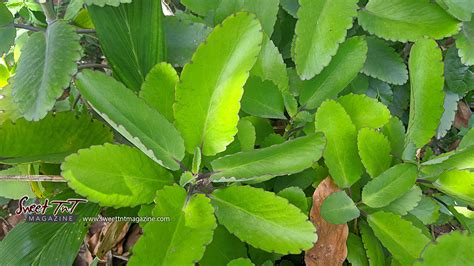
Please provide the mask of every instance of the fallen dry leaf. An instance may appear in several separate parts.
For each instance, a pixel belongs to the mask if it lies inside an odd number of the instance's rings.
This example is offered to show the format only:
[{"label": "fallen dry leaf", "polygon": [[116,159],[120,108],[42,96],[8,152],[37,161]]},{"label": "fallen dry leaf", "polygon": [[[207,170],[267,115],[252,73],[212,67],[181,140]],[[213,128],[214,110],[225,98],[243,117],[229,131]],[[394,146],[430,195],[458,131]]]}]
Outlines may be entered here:
[{"label": "fallen dry leaf", "polygon": [[318,239],[314,246],[310,250],[306,251],[305,260],[306,265],[311,266],[331,266],[342,265],[346,258],[347,254],[347,250],[346,243],[349,231],[347,224],[337,225],[329,223],[322,218],[320,214],[320,208],[324,200],[331,194],[340,190],[333,182],[331,178],[328,177],[319,184],[313,195],[313,206],[310,215],[310,219],[317,228]]},{"label": "fallen dry leaf", "polygon": [[455,116],[454,125],[457,129],[463,128],[468,128],[468,126],[469,120],[472,114],[472,113],[468,105],[462,101],[459,101],[458,105],[458,109]]}]

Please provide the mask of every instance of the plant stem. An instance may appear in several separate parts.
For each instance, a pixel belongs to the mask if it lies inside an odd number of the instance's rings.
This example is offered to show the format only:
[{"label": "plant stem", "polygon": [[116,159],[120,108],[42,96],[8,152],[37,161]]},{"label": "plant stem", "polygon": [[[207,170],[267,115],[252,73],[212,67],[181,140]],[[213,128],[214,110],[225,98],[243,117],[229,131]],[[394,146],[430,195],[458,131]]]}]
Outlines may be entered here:
[{"label": "plant stem", "polygon": [[57,19],[56,12],[55,12],[53,4],[51,0],[40,0],[38,1],[42,8],[45,15],[47,24],[50,25],[56,21]]},{"label": "plant stem", "polygon": [[86,64],[80,64],[78,67],[78,69],[93,68],[111,68],[108,65],[104,64],[88,63],[84,63]]},{"label": "plant stem", "polygon": [[0,185],[2,181],[23,181],[42,182],[67,182],[62,176],[58,176],[40,175],[9,175],[5,176],[0,176]]},{"label": "plant stem", "polygon": [[15,22],[14,27],[17,28],[25,29],[27,30],[36,32],[40,31],[44,31],[44,29],[35,27],[30,25],[20,24],[16,24]]}]

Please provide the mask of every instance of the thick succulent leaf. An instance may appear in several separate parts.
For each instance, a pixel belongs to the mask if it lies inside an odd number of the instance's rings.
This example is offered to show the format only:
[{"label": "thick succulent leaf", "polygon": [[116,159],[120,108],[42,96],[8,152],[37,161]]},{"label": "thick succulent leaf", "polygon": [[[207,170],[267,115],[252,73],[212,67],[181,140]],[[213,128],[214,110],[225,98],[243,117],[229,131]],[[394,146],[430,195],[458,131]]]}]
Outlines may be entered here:
[{"label": "thick succulent leaf", "polygon": [[410,164],[397,164],[369,182],[364,188],[362,192],[362,201],[369,206],[373,208],[378,208],[386,206],[395,200],[402,196],[412,188],[415,183],[418,174],[416,165]]},{"label": "thick succulent leaf", "polygon": [[174,127],[166,118],[157,111],[149,106],[133,92],[129,90],[121,83],[103,73],[86,70],[77,75],[77,86],[83,97],[88,100],[99,114],[104,119],[121,134],[148,156],[160,164],[172,170],[176,170],[180,167],[176,161],[184,158],[184,144],[179,132]]},{"label": "thick succulent leaf", "polygon": [[289,14],[295,18],[297,18],[297,12],[299,8],[299,1],[297,0],[280,0],[280,4],[283,9],[289,13],[287,14]]},{"label": "thick succulent leaf", "polygon": [[179,77],[175,69],[170,64],[164,63],[160,63],[151,69],[141,87],[139,95],[149,105],[155,109],[167,119],[168,121],[173,122],[174,118],[173,113],[173,106],[175,98],[175,89],[176,85],[179,81]]},{"label": "thick succulent leaf", "polygon": [[423,39],[416,42],[410,53],[409,65],[410,73],[411,92],[410,109],[410,116],[406,139],[406,151],[411,147],[420,148],[429,142],[431,138],[435,135],[440,119],[443,113],[443,106],[445,94],[443,90],[444,84],[444,65],[442,61],[442,54],[435,41],[427,39]]},{"label": "thick succulent leaf", "polygon": [[238,258],[240,259],[235,259],[231,261],[226,265],[228,266],[252,266],[256,265],[249,259],[245,258]]},{"label": "thick succulent leaf", "polygon": [[228,232],[223,226],[220,225],[215,229],[212,242],[207,247],[203,257],[199,262],[199,266],[206,266],[225,265],[231,261],[231,260],[247,256],[247,246],[236,237]]},{"label": "thick succulent leaf", "polygon": [[214,155],[225,150],[227,145],[231,143],[237,131],[238,115],[244,85],[248,77],[248,73],[252,67],[260,50],[260,45],[262,38],[261,28],[256,17],[249,13],[242,12],[228,18],[210,34],[206,42],[198,48],[193,57],[192,62],[186,65],[181,74],[181,81],[176,89],[176,102],[174,106],[176,125],[184,137],[186,150],[191,153],[195,147],[201,147],[204,155]]},{"label": "thick succulent leaf", "polygon": [[370,226],[381,243],[388,249],[395,259],[404,265],[411,265],[420,255],[425,246],[430,242],[430,239],[421,233],[421,230],[416,227],[411,223],[392,213],[381,212],[377,212],[369,215],[367,219]]},{"label": "thick succulent leaf", "polygon": [[407,68],[403,60],[397,52],[384,41],[375,37],[367,38],[368,48],[367,60],[366,61],[364,67],[361,72],[367,75],[391,84],[400,85],[405,84],[408,79],[408,73]]},{"label": "thick succulent leaf", "polygon": [[[11,199],[15,199],[17,200],[21,198],[26,195],[32,198],[36,197],[32,190],[29,182],[19,181],[9,181],[1,180],[0,193],[0,197]],[[28,174],[27,170],[28,166],[26,165],[20,165],[0,171],[0,176],[12,176],[19,175]]]},{"label": "thick succulent leaf", "polygon": [[392,158],[390,153],[391,149],[389,139],[381,133],[373,129],[364,128],[359,131],[358,136],[358,148],[360,157],[363,164],[370,176],[373,177],[379,176],[380,174],[386,170],[391,166]]},{"label": "thick succulent leaf", "polygon": [[459,30],[461,24],[442,9],[442,8],[428,0],[394,0],[390,1],[380,0],[370,0],[364,9],[359,10],[358,21],[365,30],[371,33],[388,40],[405,42],[408,41],[413,41],[426,36],[436,39],[441,39],[456,34]]},{"label": "thick succulent leaf", "polygon": [[163,22],[163,15],[160,1],[140,0],[134,0],[127,4],[122,4],[118,6],[104,6],[102,7],[94,5],[88,7],[89,14],[94,24],[101,47],[114,74],[121,81],[130,89],[138,91],[148,72],[158,63],[165,60],[166,56],[166,52]]},{"label": "thick succulent leaf", "polygon": [[435,187],[440,190],[447,194],[452,196],[468,202],[474,205],[474,172],[467,170],[450,170],[452,171],[447,171],[440,175],[434,183]]},{"label": "thick succulent leaf", "polygon": [[176,16],[168,16],[164,18],[164,26],[167,50],[167,57],[168,61],[175,66],[183,66],[190,61],[193,54],[197,48],[206,38],[213,29],[202,23],[183,20]]},{"label": "thick succulent leaf", "polygon": [[[456,93],[450,91],[446,91],[446,93],[444,101],[444,110],[437,129],[436,138],[440,139],[446,135],[447,133],[451,128],[454,122],[457,110],[458,110],[458,102],[462,97],[462,96]],[[446,85],[445,88],[447,87]]]},{"label": "thick succulent leaf", "polygon": [[359,224],[360,234],[361,232],[361,237],[369,262],[369,266],[381,266],[385,265],[385,256],[383,248],[381,244],[368,224],[362,219]]},{"label": "thick succulent leaf", "polygon": [[308,81],[303,82],[300,93],[300,102],[307,109],[316,109],[325,100],[335,98],[340,92],[344,90],[357,75],[362,68],[366,59],[367,49],[367,42],[361,37],[354,37],[349,39],[340,46],[337,53],[332,59],[330,63],[319,75]]},{"label": "thick succulent leaf", "polygon": [[462,233],[458,231],[454,231],[448,234],[444,234],[436,239],[436,243],[430,243],[424,251],[419,262],[417,262],[413,265],[428,265],[432,266],[453,265],[468,265],[472,264],[472,254],[474,254],[474,235],[470,234]]},{"label": "thick succulent leaf", "polygon": [[14,18],[13,16],[8,9],[4,4],[5,3],[0,3],[0,55],[7,52],[14,43],[16,35],[16,30],[13,23],[14,22]]},{"label": "thick succulent leaf", "polygon": [[130,3],[133,1],[131,0],[82,0],[85,4],[90,5],[96,5],[102,7],[103,7],[106,5],[115,6],[115,7],[120,5],[122,3]]},{"label": "thick succulent leaf", "polygon": [[474,63],[474,19],[469,22],[464,22],[462,28],[461,32],[455,36],[456,41],[456,45],[459,50],[459,55],[463,64],[472,66]]},{"label": "thick succulent leaf", "polygon": [[440,208],[439,204],[429,197],[427,196],[423,196],[417,206],[412,210],[409,213],[413,215],[426,225],[434,223],[437,221],[440,215],[440,211],[439,213]]},{"label": "thick succulent leaf", "polygon": [[324,201],[321,207],[321,216],[327,221],[333,224],[344,224],[360,216],[360,212],[351,198],[344,191],[340,191],[330,194]]},{"label": "thick succulent leaf", "polygon": [[299,254],[301,251],[312,247],[317,238],[314,226],[308,220],[306,216],[296,207],[290,204],[284,199],[264,190],[247,186],[232,186],[227,188],[215,190],[211,196],[212,201],[216,208],[216,215],[220,223],[225,226],[228,230],[239,238],[255,247],[268,252],[274,252],[282,254]]},{"label": "thick succulent leaf", "polygon": [[301,188],[292,186],[291,187],[287,187],[276,194],[280,197],[285,198],[292,204],[298,207],[302,212],[307,213],[308,211],[308,201],[304,192]]},{"label": "thick succulent leaf", "polygon": [[458,55],[458,51],[454,46],[449,48],[446,54],[445,59],[445,69],[446,89],[462,96],[469,91],[474,89],[474,74],[469,68],[462,63],[460,58]]},{"label": "thick succulent leaf", "polygon": [[184,188],[175,185],[165,187],[157,192],[155,200],[156,205],[151,213],[155,217],[169,217],[171,221],[163,222],[150,222],[145,225],[143,229],[143,234],[133,248],[133,255],[130,260],[130,265],[193,265],[202,258],[205,250],[205,246],[212,241],[213,232],[216,227],[216,220],[214,216],[214,210],[208,198],[202,194],[194,194],[188,199]]},{"label": "thick succulent leaf", "polygon": [[360,237],[350,232],[347,241],[347,246],[348,252],[347,257],[347,261],[351,263],[351,265],[358,266],[369,266],[369,264],[366,253],[362,241]]},{"label": "thick succulent leaf", "polygon": [[63,90],[68,87],[72,76],[77,70],[76,61],[80,59],[81,55],[81,47],[79,43],[79,35],[75,32],[74,28],[62,21],[57,21],[48,27],[47,32],[37,32],[31,35],[26,43],[23,47],[12,83],[12,93],[14,101],[18,106],[20,111],[27,120],[39,120],[46,116],[47,112],[52,109],[57,99],[63,94]]},{"label": "thick succulent leaf", "polygon": [[393,116],[386,125],[382,128],[381,132],[386,136],[387,136],[391,146],[391,154],[396,158],[401,159],[403,152],[405,144],[404,145],[405,132],[405,128],[403,124],[399,118]]},{"label": "thick succulent leaf", "polygon": [[243,111],[247,113],[258,117],[280,119],[285,119],[284,110],[284,104],[282,95],[278,87],[272,81],[264,81],[258,77],[250,77],[245,85],[241,105]]},{"label": "thick succulent leaf", "polygon": [[96,120],[92,120],[90,116],[84,115],[76,117],[73,113],[65,112],[64,113],[52,114],[37,122],[32,122],[21,119],[17,120],[15,123],[7,122],[0,126],[0,162],[10,164],[40,162],[55,163],[59,163],[68,155],[75,152],[80,149],[88,147],[92,145],[99,145],[113,140],[111,131],[100,122]]},{"label": "thick succulent leaf", "polygon": [[174,181],[173,176],[168,171],[157,164],[139,150],[135,148],[123,145],[118,145],[106,144],[103,146],[94,146],[89,149],[80,150],[77,154],[70,155],[61,166],[62,176],[69,181],[68,185],[72,188],[79,194],[87,197],[90,201],[97,202],[103,206],[109,206],[117,208],[124,207],[131,207],[152,202],[156,191],[166,185],[171,185]]},{"label": "thick succulent leaf", "polygon": [[346,188],[350,186],[360,179],[363,169],[358,153],[357,144],[357,131],[348,114],[340,104],[332,100],[330,100],[323,103],[317,111],[315,121],[315,129],[324,133],[327,140],[327,144],[323,156],[328,167],[331,176],[337,185],[341,188]]},{"label": "thick succulent leaf", "polygon": [[433,159],[422,164],[420,170],[423,175],[427,178],[436,177],[446,171],[451,170],[458,169],[456,170],[474,169],[474,146],[468,146],[468,147],[449,153]]},{"label": "thick succulent leaf", "polygon": [[243,151],[250,151],[254,149],[255,145],[256,137],[256,133],[255,128],[251,122],[247,120],[240,120],[237,127],[238,127],[237,137],[241,147],[242,152]]},{"label": "thick succulent leaf", "polygon": [[223,1],[221,0],[182,0],[181,3],[187,8],[193,12],[201,16],[205,16],[209,14],[210,11],[213,11],[218,8],[219,4]]},{"label": "thick succulent leaf", "polygon": [[365,92],[365,94],[380,101],[387,106],[393,103],[393,91],[390,85],[389,84],[377,79],[372,78],[368,77],[369,83],[369,87]]},{"label": "thick succulent leaf", "polygon": [[[98,215],[99,211],[98,205],[92,204],[79,204],[74,213],[77,217],[77,221],[60,223],[52,222],[24,222],[15,226],[0,243],[0,255],[3,265],[72,265],[81,245],[83,244],[84,237],[88,230],[88,225],[81,217],[94,217]],[[61,195],[53,198],[59,200],[64,200],[68,198]],[[75,196],[71,193],[69,199]],[[52,214],[52,208],[48,210]]]},{"label": "thick succulent leaf", "polygon": [[300,5],[297,15],[298,19],[295,30],[294,53],[294,58],[297,72],[301,78],[305,80],[310,79],[321,72],[329,63],[338,50],[339,46],[346,38],[347,30],[353,25],[353,19],[357,14],[357,0],[323,0],[319,1],[307,0],[299,0]]},{"label": "thick succulent leaf", "polygon": [[474,11],[474,4],[469,0],[436,0],[437,3],[442,7],[450,14],[459,20],[464,21],[469,21],[471,20],[472,14]]},{"label": "thick succulent leaf", "polygon": [[422,198],[422,191],[419,187],[415,185],[407,192],[404,195],[393,201],[382,209],[383,211],[387,211],[400,215],[406,215],[408,212],[413,210],[419,203]]},{"label": "thick succulent leaf", "polygon": [[352,93],[341,97],[337,100],[344,108],[351,118],[353,123],[357,129],[368,128],[379,128],[389,122],[390,116],[390,112],[388,108],[383,104],[379,102],[375,99],[362,94],[352,94]]},{"label": "thick succulent leaf", "polygon": [[463,149],[468,147],[474,145],[474,128],[471,128],[464,136],[459,144],[458,149]]},{"label": "thick succulent leaf", "polygon": [[322,133],[317,133],[311,135],[294,139],[281,144],[277,144],[269,147],[246,152],[241,152],[216,159],[211,164],[215,173],[210,177],[214,182],[245,181],[254,179],[264,176],[276,176],[294,174],[302,171],[310,167],[315,162],[319,160],[327,142]]}]

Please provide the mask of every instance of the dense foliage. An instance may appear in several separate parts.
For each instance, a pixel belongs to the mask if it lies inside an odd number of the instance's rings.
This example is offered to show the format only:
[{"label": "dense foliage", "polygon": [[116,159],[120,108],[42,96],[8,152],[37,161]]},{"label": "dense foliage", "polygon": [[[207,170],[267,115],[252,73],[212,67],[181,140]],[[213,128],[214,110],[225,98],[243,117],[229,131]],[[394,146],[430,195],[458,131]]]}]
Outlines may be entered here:
[{"label": "dense foliage", "polygon": [[[76,223],[42,223],[22,222],[0,234],[0,265],[72,265],[87,248],[92,262],[144,265],[335,265],[468,265],[474,261],[474,129],[470,116],[474,92],[474,2],[470,0],[180,0],[83,0],[55,1],[11,0],[0,3],[0,175],[0,217],[13,217],[7,207],[27,194],[33,200],[87,198],[73,214],[79,217]],[[98,216],[169,217],[170,221],[138,223],[144,234],[122,251],[130,224],[118,221],[107,227],[98,247],[91,251],[84,239],[94,226],[80,218]]]}]

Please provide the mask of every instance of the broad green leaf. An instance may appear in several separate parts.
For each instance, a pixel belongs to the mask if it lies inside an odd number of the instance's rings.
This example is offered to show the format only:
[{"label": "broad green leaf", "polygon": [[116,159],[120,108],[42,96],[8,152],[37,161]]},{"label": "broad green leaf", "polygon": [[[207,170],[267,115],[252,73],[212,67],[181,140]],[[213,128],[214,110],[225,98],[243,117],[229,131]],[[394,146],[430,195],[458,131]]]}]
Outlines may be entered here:
[{"label": "broad green leaf", "polygon": [[403,60],[397,52],[384,41],[374,37],[367,38],[368,48],[367,60],[361,72],[367,75],[391,84],[402,85],[408,81],[408,73],[407,68]]},{"label": "broad green leaf", "polygon": [[191,63],[186,65],[181,74],[181,81],[176,88],[176,102],[174,107],[176,126],[184,137],[186,150],[191,153],[196,146],[202,147],[203,154],[208,156],[216,154],[225,150],[227,145],[231,143],[237,131],[238,115],[244,85],[248,77],[248,72],[252,67],[259,52],[262,39],[261,28],[255,16],[248,13],[240,13],[227,19],[210,34],[205,44],[200,46],[195,53]]},{"label": "broad green leaf", "polygon": [[228,232],[223,226],[220,225],[215,229],[212,242],[207,247],[203,257],[199,262],[199,266],[206,266],[225,265],[231,261],[231,260],[247,256],[247,249],[244,243],[242,242],[236,237]]},{"label": "broad green leaf", "polygon": [[[82,203],[77,206],[74,213],[77,220],[76,222],[65,222],[61,223],[55,222],[24,222],[15,226],[0,243],[0,256],[4,265],[73,265],[74,260],[84,240],[84,237],[88,230],[87,222],[82,219],[84,217],[94,217],[98,215],[99,211],[99,207],[94,204],[86,204]],[[70,198],[75,198],[74,194],[70,193],[68,198],[63,195],[53,198],[61,201]],[[52,214],[52,208],[49,208],[47,214]]]},{"label": "broad green leaf", "polygon": [[352,233],[349,233],[347,241],[347,260],[354,266],[369,266],[369,265],[365,249],[364,248],[362,241],[360,237]]},{"label": "broad green leaf", "polygon": [[447,171],[440,175],[434,184],[436,188],[442,191],[447,194],[459,199],[464,200],[474,205],[474,172],[467,170],[450,170],[452,171]]},{"label": "broad green leaf", "polygon": [[362,128],[358,134],[358,148],[360,157],[363,164],[369,174],[372,178],[378,176],[386,170],[391,166],[392,158],[390,153],[391,149],[389,139],[381,133],[373,129],[366,128]]},{"label": "broad green leaf", "polygon": [[357,0],[323,0],[319,1],[307,0],[299,0],[300,6],[297,13],[298,20],[296,24],[294,46],[294,60],[298,74],[304,80],[311,79],[322,71],[329,63],[338,50],[340,43],[344,42],[347,34],[347,30],[352,27],[353,19],[357,14]]},{"label": "broad green leaf", "polygon": [[245,258],[238,258],[240,259],[235,259],[231,261],[226,265],[228,266],[252,266],[256,265],[249,259]]},{"label": "broad green leaf", "polygon": [[327,140],[326,148],[323,154],[325,162],[329,169],[329,173],[337,185],[341,188],[346,188],[350,186],[360,179],[363,171],[363,167],[358,154],[357,141],[357,131],[348,114],[340,104],[332,100],[327,100],[319,108],[316,114],[315,123],[315,129],[324,133]]},{"label": "broad green leaf", "polygon": [[418,173],[416,165],[410,164],[398,164],[384,172],[379,176],[370,181],[364,188],[362,192],[362,199],[364,203],[373,208],[378,208],[386,206],[403,195],[410,190],[415,183]]},{"label": "broad green leaf", "polygon": [[314,227],[308,220],[306,216],[296,207],[288,203],[287,200],[277,196],[273,193],[264,191],[260,189],[247,186],[232,186],[227,188],[215,190],[211,196],[212,202],[216,208],[216,215],[220,223],[226,227],[230,232],[239,238],[255,247],[268,252],[274,252],[282,254],[299,254],[301,251],[312,247],[317,238]]},{"label": "broad green leaf", "polygon": [[241,152],[216,159],[211,163],[214,173],[210,178],[215,182],[244,181],[255,179],[264,176],[277,176],[293,174],[300,172],[308,168],[321,157],[326,141],[322,133],[319,133],[290,140],[284,143],[247,152]]},{"label": "broad green leaf", "polygon": [[[312,167],[301,172],[291,175],[286,176],[282,176],[275,178],[274,189],[275,192],[278,192],[286,188],[291,187],[298,187],[305,191],[309,187],[316,181],[318,174]],[[327,173],[323,174],[326,175]]]},{"label": "broad green leaf", "polygon": [[82,49],[79,43],[79,35],[75,33],[74,28],[62,21],[57,21],[49,26],[46,32],[37,32],[31,35],[26,43],[23,47],[12,83],[12,93],[14,102],[18,105],[20,111],[27,120],[40,120],[52,109],[57,99],[63,94],[63,90],[68,87],[72,76],[76,73],[77,69],[76,61],[80,59]]},{"label": "broad green leaf", "polygon": [[389,84],[386,83],[380,80],[372,78],[369,77],[369,87],[365,93],[367,95],[378,100],[387,106],[391,104],[393,100],[393,91]]},{"label": "broad green leaf", "polygon": [[464,136],[459,144],[458,149],[463,149],[468,147],[474,145],[474,128],[471,128]]},{"label": "broad green leaf", "polygon": [[440,214],[439,212],[440,208],[439,204],[429,197],[425,196],[423,196],[418,204],[414,209],[409,212],[416,217],[422,222],[426,225],[434,223],[438,220]]},{"label": "broad green leaf", "polygon": [[474,169],[474,146],[468,146],[468,147],[446,154],[426,162],[422,163],[420,171],[424,176],[426,178],[436,177],[440,175],[445,171],[457,169],[457,170]]},{"label": "broad green leaf", "polygon": [[122,3],[130,3],[133,1],[131,0],[82,0],[85,4],[90,5],[96,5],[102,7],[103,7],[106,5],[115,6],[115,7],[120,5]]},{"label": "broad green leaf", "polygon": [[366,252],[370,266],[381,266],[385,265],[385,257],[383,248],[379,241],[372,230],[367,223],[362,219],[359,224],[360,234],[361,232],[361,238],[363,242]]},{"label": "broad green leaf", "polygon": [[171,185],[174,181],[173,176],[168,171],[157,164],[139,150],[135,148],[123,145],[118,145],[106,144],[103,146],[94,146],[89,149],[80,150],[77,154],[70,155],[61,166],[62,176],[69,181],[68,185],[72,188],[79,194],[87,197],[90,201],[97,202],[103,206],[108,206],[117,208],[124,207],[131,207],[152,202],[156,191],[166,185]]},{"label": "broad green leaf", "polygon": [[11,85],[8,85],[0,89],[0,125],[4,123],[5,121],[9,120],[14,121],[16,120],[22,116],[18,110],[18,106],[14,103],[12,95],[12,90]]},{"label": "broad green leaf", "polygon": [[285,198],[292,204],[299,208],[302,212],[307,213],[308,211],[308,202],[306,196],[304,192],[301,188],[292,186],[286,188],[282,190],[277,193],[277,196],[284,198]]},{"label": "broad green leaf", "polygon": [[[437,129],[436,138],[439,139],[445,136],[451,128],[453,124],[457,110],[458,110],[458,102],[462,97],[462,96],[456,93],[450,91],[446,91],[446,93],[444,101],[444,110]],[[444,87],[447,88],[447,86]]]},{"label": "broad green leaf", "polygon": [[179,132],[174,127],[166,118],[157,111],[149,106],[134,93],[126,88],[123,84],[108,76],[102,73],[86,70],[77,75],[77,86],[83,97],[89,101],[97,112],[113,127],[128,140],[148,156],[160,164],[172,170],[176,170],[180,167],[176,161],[184,158],[184,144]]},{"label": "broad green leaf", "polygon": [[284,112],[284,105],[282,95],[277,86],[272,81],[264,81],[258,77],[250,77],[245,85],[241,105],[242,110],[248,114],[263,118],[286,119]]},{"label": "broad green leaf", "polygon": [[463,64],[472,66],[474,63],[474,19],[469,22],[464,22],[462,28],[461,32],[455,36],[456,41],[456,45],[459,50],[458,52],[460,57]]},{"label": "broad green leaf", "polygon": [[154,217],[169,217],[171,221],[163,222],[150,222],[145,225],[143,229],[143,234],[133,248],[133,254],[129,262],[131,266],[136,265],[193,265],[202,258],[205,250],[205,246],[212,241],[213,232],[217,225],[213,209],[208,198],[202,194],[194,194],[187,200],[186,190],[176,185],[165,187],[157,192],[155,200],[156,205],[152,212]]},{"label": "broad green leaf", "polygon": [[280,4],[282,8],[295,18],[297,18],[297,12],[299,8],[299,1],[297,0],[280,0]]},{"label": "broad green leaf", "polygon": [[256,133],[256,143],[257,145],[261,145],[262,143],[268,135],[273,134],[274,132],[273,128],[268,119],[265,119],[253,116],[248,116],[241,118],[241,120],[247,120],[251,122],[254,125]]},{"label": "broad green leaf", "polygon": [[408,212],[413,210],[419,203],[422,198],[422,191],[419,187],[415,185],[407,192],[404,195],[393,201],[382,209],[383,211],[387,211],[400,215],[406,215]]},{"label": "broad green leaf", "polygon": [[357,75],[362,68],[366,59],[367,49],[367,44],[363,37],[353,37],[344,42],[340,47],[337,53],[332,59],[329,65],[318,75],[312,79],[304,82],[300,92],[300,102],[307,109],[316,109],[324,100],[335,98],[339,92],[343,91]]},{"label": "broad green leaf", "polygon": [[450,14],[459,20],[464,21],[469,21],[471,20],[472,14],[474,11],[474,4],[469,0],[436,0],[437,3],[442,7]]},{"label": "broad green leaf", "polygon": [[238,129],[237,135],[241,148],[242,151],[249,151],[253,150],[255,145],[256,135],[255,128],[251,122],[247,120],[240,120],[237,127]]},{"label": "broad green leaf", "polygon": [[453,231],[448,234],[444,234],[437,238],[435,243],[430,243],[423,252],[420,261],[415,262],[415,265],[443,266],[444,265],[468,265],[472,264],[472,254],[474,254],[474,234],[469,235],[458,231]]},{"label": "broad green leaf", "polygon": [[167,55],[168,61],[175,66],[183,66],[190,61],[193,54],[197,48],[206,38],[213,29],[202,23],[194,22],[183,20],[176,16],[168,16],[164,18],[164,26],[167,50]]},{"label": "broad green leaf", "polygon": [[176,84],[180,81],[175,69],[170,64],[164,63],[160,63],[151,69],[141,87],[140,96],[146,103],[155,109],[166,118],[169,122],[173,122],[174,119],[173,114],[173,106],[175,95],[175,90]]},{"label": "broad green leaf", "polygon": [[7,52],[14,43],[16,35],[16,30],[13,25],[14,19],[13,15],[12,15],[8,9],[4,4],[5,3],[0,3],[0,55]]},{"label": "broad green leaf", "polygon": [[321,206],[321,215],[324,219],[330,223],[335,224],[344,224],[360,216],[360,212],[351,198],[344,191],[340,191],[331,194],[326,198]]},{"label": "broad green leaf", "polygon": [[396,158],[401,159],[403,152],[404,146],[405,146],[404,142],[405,134],[405,128],[403,124],[396,116],[392,116],[389,121],[381,130],[381,131],[388,139],[390,143],[391,147],[391,152],[392,156]]},{"label": "broad green leaf", "polygon": [[357,129],[368,128],[379,128],[389,122],[390,116],[390,112],[387,107],[383,104],[374,99],[362,94],[351,94],[353,93],[340,97],[337,101],[343,106],[345,110],[350,116],[353,123]]},{"label": "broad green leaf", "polygon": [[395,259],[403,265],[411,265],[420,255],[425,246],[430,242],[430,239],[423,235],[420,230],[411,223],[392,213],[381,212],[377,212],[369,215],[367,219],[370,226],[381,243],[388,249]]},{"label": "broad green leaf", "polygon": [[440,39],[454,35],[459,31],[460,25],[458,21],[445,12],[442,8],[428,0],[393,0],[389,1],[383,0],[370,0],[366,6],[359,11],[358,20],[361,26],[370,33],[374,34],[387,40],[404,42],[417,40],[426,36],[436,39]]},{"label": "broad green leaf", "polygon": [[429,142],[431,138],[435,135],[440,119],[443,113],[444,93],[443,89],[444,83],[444,65],[442,61],[442,54],[435,41],[427,39],[421,39],[414,44],[410,53],[409,65],[410,73],[411,92],[410,109],[410,116],[406,139],[406,150],[412,147],[420,148]]},{"label": "broad green leaf", "polygon": [[[9,199],[15,199],[17,200],[21,198],[26,195],[32,198],[36,197],[32,190],[29,182],[19,181],[10,181],[0,180],[1,184],[0,189],[0,196]],[[28,167],[17,166],[4,170],[0,171],[0,176],[10,176],[28,174],[23,171],[23,169]]]},{"label": "broad green leaf", "polygon": [[71,0],[67,6],[64,16],[64,19],[67,20],[72,20],[76,17],[82,8],[84,3],[84,0]]},{"label": "broad green leaf", "polygon": [[187,8],[193,12],[199,15],[204,16],[208,15],[210,11],[213,11],[217,9],[222,0],[181,0],[181,3]]},{"label": "broad green leaf", "polygon": [[464,65],[458,55],[458,51],[454,46],[449,48],[446,54],[445,59],[445,69],[446,89],[450,91],[458,94],[461,96],[470,91],[474,89],[474,74],[470,69],[469,71],[469,67]]},{"label": "broad green leaf", "polygon": [[68,155],[75,152],[80,149],[112,141],[112,132],[101,123],[87,115],[83,115],[76,117],[73,113],[65,112],[56,114],[50,114],[40,121],[34,122],[27,121],[23,119],[19,119],[15,123],[7,122],[0,126],[0,162],[10,164],[40,162],[55,163],[59,163]]},{"label": "broad green leaf", "polygon": [[163,15],[160,1],[146,0],[134,0],[127,4],[123,4],[116,6],[90,5],[88,10],[94,24],[101,47],[114,74],[121,81],[130,89],[138,91],[146,76],[151,69],[158,63],[165,60],[166,56],[166,51],[163,24]]}]

